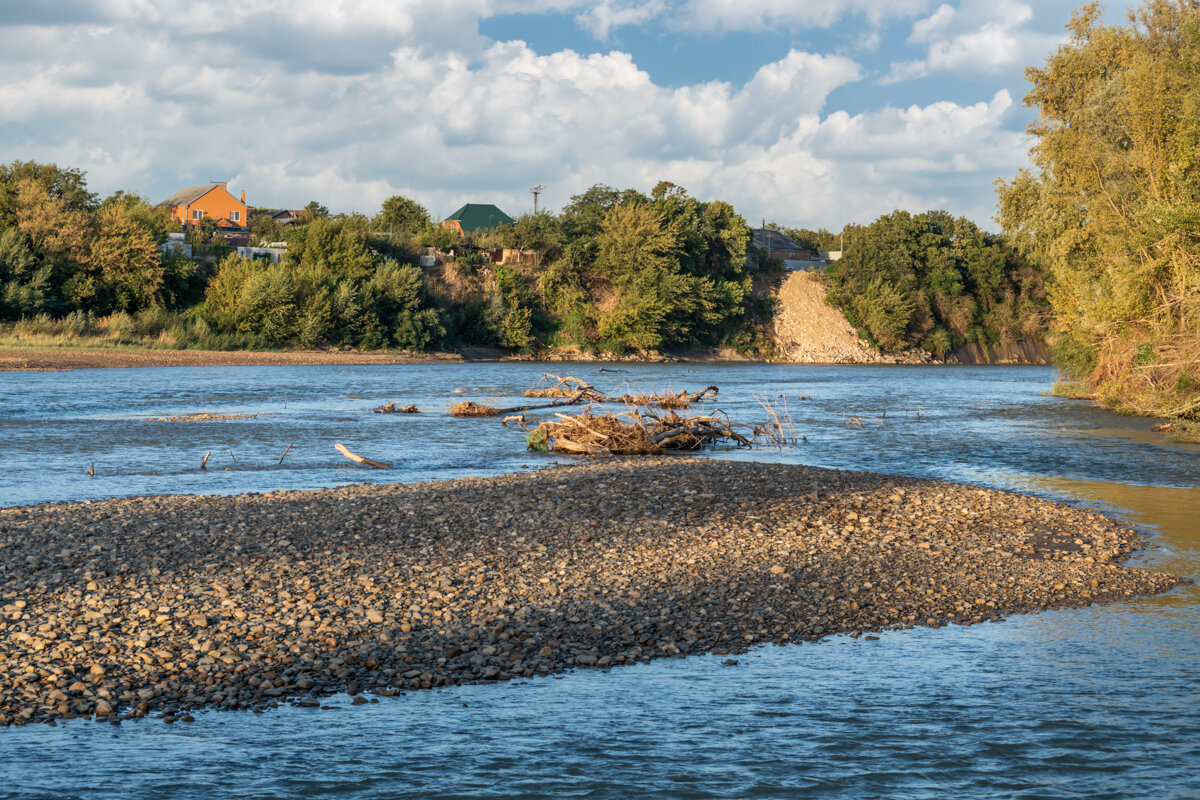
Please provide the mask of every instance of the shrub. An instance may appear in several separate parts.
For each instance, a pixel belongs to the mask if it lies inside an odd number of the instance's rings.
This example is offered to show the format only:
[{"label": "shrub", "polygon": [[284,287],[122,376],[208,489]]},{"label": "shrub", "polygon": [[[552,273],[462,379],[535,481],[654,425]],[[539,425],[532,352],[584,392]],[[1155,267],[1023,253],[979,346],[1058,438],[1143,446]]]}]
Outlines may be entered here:
[{"label": "shrub", "polygon": [[137,337],[137,325],[132,316],[122,310],[103,318],[98,323],[101,328],[120,342],[128,342]]},{"label": "shrub", "polygon": [[938,327],[925,336],[921,342],[920,347],[940,358],[944,358],[949,353],[953,346],[950,334],[944,328]]},{"label": "shrub", "polygon": [[28,336],[42,336],[56,333],[56,323],[49,314],[43,312],[31,317],[23,317],[14,324],[14,334]]},{"label": "shrub", "polygon": [[62,321],[62,328],[64,332],[73,336],[83,336],[92,332],[95,322],[95,316],[89,311],[76,310],[68,314]]}]

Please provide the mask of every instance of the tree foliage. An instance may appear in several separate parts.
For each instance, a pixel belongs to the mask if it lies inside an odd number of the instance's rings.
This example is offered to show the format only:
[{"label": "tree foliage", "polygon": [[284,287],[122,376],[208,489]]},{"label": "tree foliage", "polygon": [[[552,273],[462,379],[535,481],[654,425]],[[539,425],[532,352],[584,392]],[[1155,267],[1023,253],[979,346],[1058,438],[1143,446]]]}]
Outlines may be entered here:
[{"label": "tree foliage", "polygon": [[411,199],[398,194],[385,200],[380,211],[372,221],[373,227],[382,235],[411,239],[423,232],[430,222],[427,210]]},{"label": "tree foliage", "polygon": [[117,203],[102,206],[96,216],[94,233],[91,237],[84,263],[73,273],[64,286],[65,295],[74,307],[87,309],[102,314],[118,311],[132,312],[155,304],[163,285],[164,275],[160,248],[151,231],[138,222],[134,212],[126,205]]},{"label": "tree foliage", "polygon": [[1045,290],[1041,275],[1001,238],[982,231],[972,222],[938,210],[915,215],[900,211],[879,218],[869,226],[848,226],[844,232],[847,252],[828,269],[831,280],[830,301],[842,309],[850,320],[887,353],[919,346],[941,356],[962,342],[1004,343],[1041,338],[1045,329]]},{"label": "tree foliage", "polygon": [[1055,313],[1058,363],[1073,377],[1090,381],[1103,401],[1125,411],[1193,418],[1200,416],[1200,146],[1200,5],[1193,0],[1150,0],[1131,13],[1128,25],[1102,25],[1097,3],[1077,11],[1069,25],[1070,39],[1040,67],[1026,70],[1033,87],[1025,101],[1041,113],[1031,127],[1033,168],[999,184],[1000,218],[1006,232],[1028,257],[1046,265],[1053,279],[1050,297]]},{"label": "tree foliage", "polygon": [[[255,235],[289,244],[281,263],[238,258],[209,220],[184,228],[201,264],[160,248],[174,226],[167,213],[133,194],[118,192],[100,202],[87,190],[81,172],[22,162],[0,170],[0,232],[0,318],[13,319],[45,313],[78,321],[108,314],[145,323],[179,311],[188,331],[208,332],[234,345],[395,347],[418,350],[447,345],[486,345],[530,352],[545,346],[570,346],[589,352],[724,346],[766,353],[771,283],[780,276],[747,259],[752,235],[744,219],[726,202],[699,200],[677,185],[663,180],[648,193],[598,184],[573,197],[560,213],[524,214],[511,225],[467,239],[430,221],[425,210],[407,197],[391,196],[372,219],[360,214],[334,214],[314,200],[295,225],[283,228],[263,213],[249,219]],[[833,270],[831,298],[884,349],[897,350],[919,345],[941,354],[962,341],[1008,341],[1040,335],[1044,295],[1039,273],[1000,239],[939,211],[913,216],[899,211],[868,226],[845,229],[847,255]],[[809,237],[804,243],[827,249],[835,236],[825,230],[792,233]],[[510,264],[488,263],[495,248],[519,251]],[[416,263],[431,246],[445,263],[422,269]]]}]

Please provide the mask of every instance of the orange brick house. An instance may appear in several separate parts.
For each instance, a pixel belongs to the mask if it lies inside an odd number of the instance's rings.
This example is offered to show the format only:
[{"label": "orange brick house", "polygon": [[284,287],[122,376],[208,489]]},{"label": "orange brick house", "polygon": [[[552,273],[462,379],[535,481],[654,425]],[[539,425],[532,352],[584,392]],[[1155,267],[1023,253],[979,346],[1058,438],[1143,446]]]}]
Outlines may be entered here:
[{"label": "orange brick house", "polygon": [[226,182],[218,182],[209,184],[181,189],[159,205],[169,208],[171,215],[184,225],[196,223],[205,218],[213,219],[221,228],[243,228],[247,225],[248,209],[245,203],[245,191],[241,192],[240,199],[229,193]]}]

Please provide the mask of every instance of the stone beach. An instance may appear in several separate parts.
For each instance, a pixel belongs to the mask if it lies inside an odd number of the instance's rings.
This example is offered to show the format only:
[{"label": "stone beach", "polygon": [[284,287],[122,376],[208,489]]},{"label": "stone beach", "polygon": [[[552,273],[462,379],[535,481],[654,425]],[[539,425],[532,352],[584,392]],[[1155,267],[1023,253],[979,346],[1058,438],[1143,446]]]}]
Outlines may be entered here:
[{"label": "stone beach", "polygon": [[1038,498],[933,481],[805,467],[683,458],[624,459],[490,478],[219,497],[164,496],[0,509],[0,725],[89,717],[109,721],[149,715],[187,722],[198,709],[262,709],[283,702],[318,708],[326,695],[347,691],[357,702],[429,687],[513,679],[702,653],[735,654],[762,642],[787,643],[919,625],[971,624],[1043,609],[1115,601],[1166,591],[1188,579],[1120,566],[1142,543],[1137,530],[1101,515]]}]

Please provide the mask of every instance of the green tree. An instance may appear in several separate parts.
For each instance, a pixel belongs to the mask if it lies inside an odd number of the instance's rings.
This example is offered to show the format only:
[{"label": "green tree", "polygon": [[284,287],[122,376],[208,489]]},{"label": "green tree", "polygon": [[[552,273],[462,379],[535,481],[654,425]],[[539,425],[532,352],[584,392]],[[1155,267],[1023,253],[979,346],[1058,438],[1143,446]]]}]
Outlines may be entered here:
[{"label": "green tree", "polygon": [[392,338],[397,346],[403,349],[416,351],[425,350],[441,341],[446,333],[439,312],[428,305],[427,290],[423,273],[417,267],[388,260],[374,274],[367,285],[366,295],[371,306],[380,319],[390,326]]},{"label": "green tree", "polygon": [[84,172],[76,168],[63,169],[54,164],[43,164],[32,161],[14,161],[9,164],[0,166],[0,228],[17,225],[17,197],[21,183],[30,182],[38,185],[43,194],[60,202],[65,209],[72,211],[91,211],[96,205],[96,196],[88,191]]},{"label": "green tree", "polygon": [[[204,310],[220,329],[250,334],[269,344],[282,344],[294,340],[301,329],[302,315],[298,287],[290,269],[286,265],[240,259],[234,254],[229,254],[217,265],[214,276],[206,288]],[[315,331],[312,336],[318,338],[323,331]]]},{"label": "green tree", "polygon": [[942,355],[963,342],[1006,343],[1044,337],[1045,290],[1041,275],[1006,240],[980,230],[972,221],[937,210],[915,215],[899,210],[866,226],[847,226],[847,250],[828,270],[831,286],[829,301],[843,310],[849,320],[888,353],[917,346]]},{"label": "green tree", "polygon": [[167,240],[167,233],[181,230],[181,224],[172,217],[168,208],[154,204],[137,193],[119,190],[103,200],[98,207],[102,210],[112,206],[120,206],[130,218],[149,232],[157,243],[161,244]]},{"label": "green tree", "polygon": [[160,248],[152,232],[141,224],[132,210],[122,203],[103,205],[97,213],[95,234],[91,239],[85,263],[67,281],[63,291],[76,308],[102,313],[117,311],[133,312],[155,304],[163,284],[164,274]]},{"label": "green tree", "polygon": [[771,222],[768,227],[778,230],[800,246],[816,254],[823,252],[841,250],[841,237],[825,228],[816,229],[783,227]]},{"label": "green tree", "polygon": [[596,241],[596,266],[610,280],[617,298],[611,309],[600,317],[598,335],[626,347],[645,349],[659,348],[670,336],[665,323],[671,311],[673,280],[679,247],[676,230],[668,226],[663,217],[647,203],[629,202],[612,206],[605,214]]},{"label": "green tree", "polygon": [[319,218],[306,226],[302,238],[290,246],[286,259],[293,265],[300,264],[329,273],[336,278],[360,281],[370,276],[376,266],[376,258],[367,243],[365,222],[351,219],[329,219]]},{"label": "green tree", "polygon": [[459,238],[456,232],[440,224],[428,223],[416,238],[416,243],[422,247],[431,247],[444,252],[453,249],[459,242]]},{"label": "green tree", "polygon": [[15,226],[0,230],[0,319],[12,320],[27,316],[33,316],[46,310],[53,288],[51,284],[51,267],[40,264],[24,235]]},{"label": "green tree", "polygon": [[320,219],[328,219],[331,215],[327,207],[315,200],[311,200],[304,206],[303,210],[306,222],[309,222]]},{"label": "green tree", "polygon": [[281,225],[269,212],[256,211],[248,216],[247,224],[255,240],[261,243],[267,243],[283,241],[285,233],[285,226]]},{"label": "green tree", "polygon": [[25,179],[17,183],[14,210],[16,226],[27,238],[41,260],[68,268],[83,262],[86,257],[90,235],[90,217],[87,210],[75,207],[66,199],[49,191],[44,184],[32,179]]},{"label": "green tree", "polygon": [[559,218],[562,238],[566,256],[576,263],[588,265],[594,261],[596,256],[596,244],[608,212],[617,205],[645,203],[650,199],[633,189],[621,190],[602,184],[596,184],[582,193],[571,197],[571,201],[563,210]]},{"label": "green tree", "polygon": [[373,219],[371,224],[378,235],[405,241],[417,238],[429,224],[430,220],[426,209],[411,199],[400,195],[396,195],[384,200],[381,210]]}]

